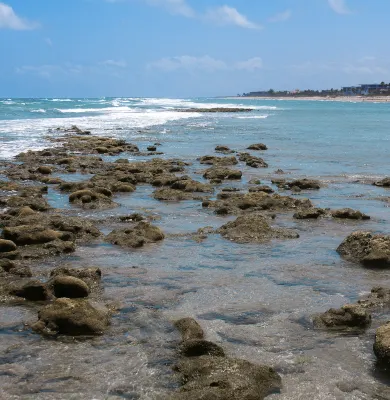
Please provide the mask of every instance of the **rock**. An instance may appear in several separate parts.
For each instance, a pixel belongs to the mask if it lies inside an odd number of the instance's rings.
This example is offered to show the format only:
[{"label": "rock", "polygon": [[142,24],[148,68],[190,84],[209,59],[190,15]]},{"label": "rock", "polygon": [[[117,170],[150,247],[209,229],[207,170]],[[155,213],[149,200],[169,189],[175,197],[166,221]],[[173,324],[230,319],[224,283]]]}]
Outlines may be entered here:
[{"label": "rock", "polygon": [[79,279],[86,283],[89,287],[100,284],[102,273],[100,268],[96,267],[78,268],[74,268],[66,266],[58,267],[51,271],[50,275],[52,278],[62,276],[74,277]]},{"label": "rock", "polygon": [[148,146],[147,149],[148,151],[155,152],[157,149],[157,147],[153,145],[154,146]]},{"label": "rock", "polygon": [[26,266],[18,264],[14,262],[7,259],[0,259],[0,272],[1,270],[4,272],[15,276],[24,277],[31,277],[32,275],[30,268]]},{"label": "rock", "polygon": [[256,143],[258,144],[253,144],[248,147],[247,149],[252,150],[266,150],[268,149],[266,145],[261,143]]},{"label": "rock", "polygon": [[204,339],[204,333],[202,328],[201,327],[197,322],[197,321],[192,318],[184,318],[179,320],[175,321],[174,326],[178,329],[182,336],[182,340],[184,341],[198,339]]},{"label": "rock", "polygon": [[179,350],[180,355],[184,357],[197,357],[201,356],[206,355],[217,357],[224,357],[225,353],[221,347],[212,342],[201,339],[191,339],[186,341],[185,341],[180,345]]},{"label": "rock", "polygon": [[114,230],[110,234],[106,236],[106,240],[110,243],[124,247],[128,247],[133,248],[141,247],[148,243],[155,243],[164,239],[164,234],[161,229],[147,222],[141,221],[133,228]]},{"label": "rock", "polygon": [[73,336],[88,335],[101,335],[109,327],[109,314],[107,310],[98,308],[94,306],[87,300],[60,298],[40,310],[38,314],[38,322],[32,325],[32,329],[37,332],[46,335],[69,335]]},{"label": "rock", "polygon": [[359,305],[353,304],[349,304],[344,306],[339,309],[330,309],[324,313],[314,317],[313,322],[315,327],[319,328],[336,329],[347,329],[354,328],[363,329],[369,326],[371,322],[371,316],[366,309]]},{"label": "rock", "polygon": [[39,166],[37,170],[40,173],[46,175],[48,175],[52,173],[52,169],[50,167],[46,166]]},{"label": "rock", "polygon": [[10,227],[5,227],[2,234],[4,238],[12,241],[18,245],[27,245],[42,244],[54,241],[58,239],[65,241],[71,240],[72,238],[71,234],[66,232],[55,231],[51,229],[47,229],[45,226],[35,225],[20,225],[22,226]]},{"label": "rock", "polygon": [[41,282],[37,280],[31,280],[20,287],[14,288],[10,290],[10,294],[15,296],[24,298],[31,301],[44,301],[49,298],[47,290],[46,285]]},{"label": "rock", "polygon": [[261,181],[259,179],[255,178],[251,179],[249,182],[249,184],[253,184],[260,185],[261,183]]},{"label": "rock", "polygon": [[383,179],[374,183],[375,186],[386,187],[390,187],[390,177],[387,177]]},{"label": "rock", "polygon": [[218,166],[227,166],[239,164],[235,156],[227,157],[219,157],[206,155],[200,158],[199,159],[200,163],[203,164],[213,165]]},{"label": "rock", "polygon": [[250,186],[249,191],[250,193],[261,192],[270,193],[274,193],[274,191],[270,186],[264,185],[259,185],[261,186],[251,187]]},{"label": "rock", "polygon": [[18,215],[19,219],[20,218],[26,217],[37,214],[36,213],[36,211],[32,210],[30,207],[26,206],[21,208],[20,209]]},{"label": "rock", "polygon": [[253,168],[268,168],[268,164],[261,158],[253,156],[248,153],[240,153],[239,156],[239,160],[245,162],[247,166],[249,166]]},{"label": "rock", "polygon": [[117,192],[124,193],[130,193],[135,191],[135,187],[133,185],[124,183],[117,183],[119,184],[115,184],[112,188],[113,191],[117,193]]},{"label": "rock", "polygon": [[332,211],[331,214],[333,218],[347,219],[358,220],[367,220],[371,217],[367,215],[355,210],[348,208],[343,208],[345,209],[340,209]]},{"label": "rock", "polygon": [[242,175],[241,171],[218,167],[213,167],[204,171],[203,177],[207,179],[213,180],[218,179],[223,180],[227,179],[228,180],[237,180],[241,179]]},{"label": "rock", "polygon": [[117,159],[115,162],[115,163],[128,164],[130,163],[128,159]]},{"label": "rock", "polygon": [[293,215],[293,218],[298,219],[317,219],[325,214],[325,212],[323,209],[319,208],[312,208],[310,209],[302,210],[298,212]]},{"label": "rock", "polygon": [[162,188],[164,189],[159,189],[154,191],[153,193],[153,197],[157,200],[164,201],[174,201],[189,200],[193,198],[192,194],[188,192],[183,192],[182,190],[178,190],[169,188]]},{"label": "rock", "polygon": [[366,308],[377,308],[381,307],[388,306],[390,305],[390,289],[378,286],[372,288],[370,294],[364,298],[359,300],[358,304]]},{"label": "rock", "polygon": [[[12,196],[6,200],[6,206],[13,208],[21,208],[27,206],[35,211],[46,211],[51,208],[47,200],[42,197],[24,196]],[[1,205],[1,200],[0,203]]]},{"label": "rock", "polygon": [[229,222],[217,230],[217,233],[219,233],[225,238],[238,243],[262,243],[274,239],[292,239],[300,237],[297,233],[291,230],[283,228],[273,228],[268,224],[267,220],[263,215],[256,213],[253,213],[238,217],[235,221]]},{"label": "rock", "polygon": [[291,188],[296,187],[302,190],[312,189],[316,189],[317,190],[321,188],[321,182],[317,180],[303,178],[305,179],[300,179],[289,182],[286,183],[286,186],[291,189]]},{"label": "rock", "polygon": [[73,204],[81,206],[87,209],[102,209],[111,208],[117,206],[117,204],[111,200],[112,193],[110,190],[103,188],[94,188],[94,190],[90,190],[86,189],[77,191],[72,193],[69,197],[69,202]]},{"label": "rock", "polygon": [[232,153],[235,152],[228,147],[228,146],[219,145],[215,147],[215,152],[226,154]]},{"label": "rock", "polygon": [[89,296],[89,288],[87,284],[82,280],[76,277],[63,275],[57,275],[49,282],[49,286],[52,288],[54,296],[58,298],[62,297],[73,298],[81,298]]},{"label": "rock", "polygon": [[202,356],[201,357],[189,358],[183,360],[176,366],[176,370],[183,376],[183,381],[184,385],[179,393],[170,397],[174,400],[197,400],[201,399],[208,400],[262,400],[270,394],[280,390],[281,386],[281,377],[271,368],[264,365],[254,365],[247,361],[222,357]]},{"label": "rock", "polygon": [[176,181],[169,186],[173,189],[181,190],[185,192],[198,192],[200,193],[213,192],[213,188],[211,185],[202,183],[189,178],[187,179],[181,179]]},{"label": "rock", "polygon": [[373,348],[378,361],[389,366],[390,362],[390,322],[387,322],[386,324],[380,327],[376,330],[375,341]]},{"label": "rock", "polygon": [[356,231],[349,235],[340,245],[337,249],[337,252],[346,259],[360,263],[367,267],[380,268],[386,268],[390,267],[390,236],[380,234],[376,235],[369,232]]},{"label": "rock", "polygon": [[9,252],[17,250],[17,246],[16,245],[13,241],[9,240],[0,239],[0,253]]}]

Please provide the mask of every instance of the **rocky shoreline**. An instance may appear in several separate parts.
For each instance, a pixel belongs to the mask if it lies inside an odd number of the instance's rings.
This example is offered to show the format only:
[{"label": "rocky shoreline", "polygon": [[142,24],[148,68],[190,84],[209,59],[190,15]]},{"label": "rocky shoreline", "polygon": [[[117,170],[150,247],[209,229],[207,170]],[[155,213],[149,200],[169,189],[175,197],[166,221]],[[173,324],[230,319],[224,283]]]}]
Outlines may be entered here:
[{"label": "rocky shoreline", "polygon": [[[0,297],[2,305],[19,307],[20,303],[31,304],[36,312],[36,319],[26,324],[26,329],[49,340],[67,337],[74,341],[107,335],[113,318],[122,312],[120,306],[106,299],[101,269],[91,266],[81,268],[77,265],[64,264],[62,259],[84,244],[104,245],[108,243],[129,252],[160,243],[172,234],[164,232],[164,226],[155,226],[153,217],[138,212],[100,221],[53,208],[47,200],[48,190],[67,196],[71,210],[95,212],[118,208],[124,196],[129,196],[144,184],[153,188],[152,198],[165,203],[192,201],[198,202],[202,209],[221,218],[220,228],[205,227],[191,234],[192,239],[202,241],[212,234],[234,243],[250,243],[259,245],[273,241],[299,240],[300,232],[280,225],[279,214],[287,214],[298,223],[313,220],[352,221],[363,225],[371,216],[349,208],[331,210],[319,208],[309,199],[298,198],[293,195],[302,192],[308,195],[323,188],[325,183],[312,179],[288,179],[277,177],[272,180],[279,192],[255,179],[244,192],[233,185],[243,178],[239,164],[255,169],[270,167],[258,153],[268,150],[264,143],[254,143],[244,152],[238,152],[223,145],[216,146],[214,155],[205,155],[198,159],[200,180],[195,180],[187,174],[190,163],[182,160],[157,158],[162,154],[159,143],[149,145],[144,152],[137,145],[108,137],[99,137],[74,126],[66,129],[56,128],[62,137],[48,137],[56,146],[40,151],[29,151],[18,155],[13,162],[0,162],[0,174],[6,178],[0,181],[1,230],[0,245]],[[177,384],[167,398],[176,399],[262,399],[281,390],[283,379],[271,366],[257,365],[244,360],[228,357],[221,346],[207,339],[198,322],[190,317],[170,322],[182,335],[182,341],[177,344],[177,358],[174,368]],[[307,315],[312,321],[312,329],[326,329],[357,334],[368,327],[373,319],[372,310],[390,306],[390,289],[375,287],[369,296],[339,309],[331,309],[320,315]],[[354,231],[336,249],[341,256],[365,268],[390,268],[390,236],[363,231]],[[390,329],[388,323],[377,330],[373,351],[378,359],[386,368],[390,367]],[[47,276],[42,276],[37,267],[41,263],[50,263],[54,266]],[[150,156],[147,161],[129,161],[129,156]],[[87,178],[79,181],[63,178],[79,173]],[[389,177],[374,183],[379,187],[389,187]],[[106,225],[111,231],[104,234],[98,225]],[[232,182],[230,188],[219,186],[226,181]],[[106,156],[117,157],[107,161]]]}]

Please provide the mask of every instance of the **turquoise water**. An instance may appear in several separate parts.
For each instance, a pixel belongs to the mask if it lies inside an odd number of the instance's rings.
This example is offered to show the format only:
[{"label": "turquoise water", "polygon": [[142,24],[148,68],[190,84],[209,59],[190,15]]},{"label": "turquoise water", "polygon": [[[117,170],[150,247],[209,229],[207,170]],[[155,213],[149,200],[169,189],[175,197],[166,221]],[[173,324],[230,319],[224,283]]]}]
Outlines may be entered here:
[{"label": "turquoise water", "polygon": [[[83,215],[99,220],[106,217],[141,212],[160,217],[155,222],[168,234],[163,243],[130,252],[108,245],[82,246],[66,261],[76,265],[94,265],[102,267],[106,297],[122,305],[109,333],[93,343],[48,343],[35,335],[18,331],[21,321],[34,320],[36,310],[26,307],[4,307],[0,319],[0,350],[7,354],[0,361],[0,365],[12,365],[13,374],[0,374],[0,398],[53,399],[93,398],[98,399],[156,399],[178,383],[172,382],[171,365],[175,359],[176,337],[169,320],[190,315],[199,320],[209,339],[221,344],[229,355],[275,366],[282,375],[284,386],[281,395],[271,395],[270,399],[295,400],[325,400],[388,398],[387,381],[376,367],[372,346],[375,328],[389,318],[387,309],[375,314],[372,327],[364,334],[350,337],[312,330],[309,315],[353,301],[376,285],[390,286],[390,272],[369,270],[341,259],[335,250],[342,240],[355,229],[390,232],[390,216],[388,204],[380,200],[390,196],[390,190],[373,186],[373,181],[390,175],[389,104],[295,101],[273,101],[241,99],[103,99],[0,99],[0,158],[7,161],[22,150],[50,147],[51,143],[45,140],[49,129],[74,125],[91,130],[93,134],[123,138],[138,145],[142,151],[151,143],[160,142],[165,158],[177,157],[193,163],[186,172],[200,181],[203,167],[195,159],[201,155],[214,154],[215,145],[222,144],[242,151],[250,144],[263,141],[270,149],[260,154],[269,165],[269,169],[254,169],[238,164],[244,175],[242,181],[225,184],[247,189],[249,180],[254,177],[271,186],[271,178],[278,176],[290,179],[308,176],[320,179],[325,185],[321,190],[301,193],[296,197],[309,197],[316,206],[336,208],[351,207],[367,213],[373,218],[366,222],[339,222],[325,219],[316,221],[296,221],[290,212],[277,216],[276,224],[297,229],[300,239],[261,245],[240,245],[229,242],[216,235],[200,243],[188,238],[168,235],[194,232],[203,226],[219,227],[232,217],[219,217],[202,208],[200,202],[162,203],[151,198],[153,187],[140,184],[134,193],[117,196],[118,208],[97,213],[81,211],[69,205],[67,196],[51,189],[47,198],[53,206],[64,209],[67,214]],[[242,106],[255,108],[251,113],[229,114],[187,113],[178,109]],[[46,275],[51,265],[35,265],[36,271]],[[100,227],[106,234],[114,227],[101,223]],[[82,180],[82,175],[64,176],[63,179]],[[276,169],[283,169],[285,175],[275,175]],[[342,391],[340,387],[355,387],[350,391]],[[128,154],[129,159],[145,159]]]}]

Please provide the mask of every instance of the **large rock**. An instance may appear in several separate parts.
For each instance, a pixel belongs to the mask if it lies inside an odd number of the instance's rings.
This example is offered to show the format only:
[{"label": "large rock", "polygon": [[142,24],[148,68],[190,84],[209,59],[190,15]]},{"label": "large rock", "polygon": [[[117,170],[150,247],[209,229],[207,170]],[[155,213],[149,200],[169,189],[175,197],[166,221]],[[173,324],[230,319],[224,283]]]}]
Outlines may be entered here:
[{"label": "large rock", "polygon": [[52,303],[40,310],[38,314],[38,321],[32,325],[33,330],[39,333],[49,335],[54,335],[58,334],[75,336],[84,335],[102,335],[109,325],[109,314],[107,310],[98,308],[94,306],[86,300],[79,300],[64,298],[56,300]]},{"label": "large rock", "polygon": [[247,361],[222,357],[202,356],[201,357],[189,358],[185,359],[178,364],[176,369],[183,377],[183,386],[180,392],[170,398],[176,400],[262,400],[269,394],[279,391],[281,387],[281,378],[272,368],[262,365],[254,365]]},{"label": "large rock", "polygon": [[317,180],[304,178],[305,179],[300,179],[289,182],[286,183],[286,186],[290,188],[296,187],[302,190],[312,189],[316,189],[317,190],[321,188],[321,182]]},{"label": "large rock", "polygon": [[7,259],[0,259],[0,272],[20,277],[31,277],[32,273],[29,267]]},{"label": "large rock", "polygon": [[60,275],[55,277],[49,282],[49,286],[52,288],[54,296],[58,298],[62,297],[71,298],[83,298],[89,296],[89,288],[87,284],[82,280],[72,276]]},{"label": "large rock", "polygon": [[181,190],[174,189],[168,188],[160,188],[162,189],[158,189],[153,192],[153,196],[156,200],[165,201],[176,201],[174,202],[185,200],[189,200],[194,198],[193,194],[189,192],[185,192]]},{"label": "large rock", "polygon": [[69,202],[75,205],[81,206],[86,209],[104,209],[116,207],[118,205],[111,200],[112,193],[110,190],[103,188],[94,188],[94,190],[90,190],[86,189],[77,191],[72,193],[69,197]]},{"label": "large rock", "polygon": [[374,185],[382,187],[390,187],[390,177],[387,177],[383,179],[374,183]]},{"label": "large rock", "polygon": [[141,221],[134,228],[130,228],[117,230],[112,231],[109,235],[106,236],[106,240],[111,243],[117,245],[124,247],[137,248],[142,246],[148,243],[154,243],[160,241],[164,239],[164,234],[161,229],[147,222]]},{"label": "large rock", "polygon": [[74,268],[67,266],[62,266],[56,268],[51,271],[50,275],[53,279],[53,277],[58,277],[62,276],[78,278],[84,282],[89,286],[87,287],[95,286],[100,284],[101,280],[102,273],[100,268],[96,267]]},{"label": "large rock", "polygon": [[178,329],[182,336],[182,340],[184,341],[196,339],[204,339],[204,332],[200,325],[199,325],[197,321],[192,318],[182,318],[182,319],[175,321],[174,326]]},{"label": "large rock", "polygon": [[261,143],[256,143],[258,144],[253,144],[248,147],[249,150],[267,150],[267,146],[265,144]]},{"label": "large rock", "polygon": [[57,240],[61,240],[66,241],[72,240],[72,235],[67,232],[56,231],[41,225],[20,225],[22,226],[10,227],[5,227],[2,234],[4,238],[12,241],[18,245],[26,245],[43,244]]},{"label": "large rock", "polygon": [[41,282],[37,280],[32,280],[25,283],[18,287],[15,287],[10,290],[10,294],[15,295],[13,296],[21,297],[27,300],[34,301],[43,301],[48,299],[49,297],[46,285]]},{"label": "large rock", "polygon": [[345,305],[339,309],[330,309],[324,313],[319,315],[315,316],[313,320],[314,326],[318,328],[337,329],[343,330],[344,329],[355,329],[353,328],[363,329],[369,326],[371,322],[371,316],[366,309],[359,305],[353,304]]},{"label": "large rock", "polygon": [[331,214],[333,218],[343,219],[362,220],[367,220],[371,217],[359,211],[351,209],[352,208],[343,208],[345,209],[332,210]]},{"label": "large rock", "polygon": [[345,258],[349,260],[358,262],[368,267],[379,268],[386,268],[390,267],[390,236],[379,234],[376,235],[369,232],[356,231],[349,235],[340,245],[337,249],[337,252]]},{"label": "large rock", "polygon": [[386,324],[378,328],[376,332],[374,347],[373,345],[374,352],[379,361],[390,367],[390,322],[387,322]]},{"label": "large rock", "polygon": [[205,355],[213,356],[218,357],[224,357],[225,355],[224,351],[221,347],[214,343],[206,340],[200,339],[192,339],[184,341],[180,346],[179,349],[180,356],[181,355],[184,357],[197,357]]},{"label": "large rock", "polygon": [[274,228],[269,225],[267,218],[260,214],[256,213],[239,216],[235,221],[229,222],[217,230],[217,233],[219,233],[225,238],[238,243],[262,243],[274,239],[292,239],[300,237],[297,233],[289,229],[281,228]]},{"label": "large rock", "polygon": [[18,248],[17,247],[15,243],[13,241],[9,240],[0,239],[0,253],[2,253],[14,251]]},{"label": "large rock", "polygon": [[293,217],[296,219],[317,219],[325,214],[325,212],[323,209],[319,208],[308,208],[310,209],[301,210],[294,214]]},{"label": "large rock", "polygon": [[206,155],[207,156],[202,156],[199,160],[201,164],[205,164],[219,166],[227,166],[239,164],[235,156],[227,157],[221,157]]},{"label": "large rock", "polygon": [[233,153],[235,152],[232,150],[227,146],[221,145],[217,145],[215,148],[215,152],[226,154]]},{"label": "large rock", "polygon": [[234,170],[226,168],[220,167],[213,167],[204,171],[203,177],[210,180],[217,180],[215,179],[224,180],[237,180],[241,179],[242,175],[242,172],[238,170]]},{"label": "large rock", "polygon": [[249,166],[253,168],[267,168],[268,166],[268,164],[261,158],[250,155],[252,154],[246,153],[240,153],[239,156],[239,160],[245,162],[247,166]]}]

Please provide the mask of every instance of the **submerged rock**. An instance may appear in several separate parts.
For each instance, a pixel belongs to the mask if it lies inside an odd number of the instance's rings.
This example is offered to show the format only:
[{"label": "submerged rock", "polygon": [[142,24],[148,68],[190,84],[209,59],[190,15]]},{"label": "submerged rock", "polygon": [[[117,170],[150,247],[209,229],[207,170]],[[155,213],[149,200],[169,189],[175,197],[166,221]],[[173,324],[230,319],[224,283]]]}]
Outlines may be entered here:
[{"label": "submerged rock", "polygon": [[222,357],[201,356],[199,357],[189,358],[185,359],[178,364],[176,369],[183,377],[183,385],[181,392],[171,397],[174,400],[194,400],[205,399],[226,400],[262,400],[270,394],[280,390],[281,386],[281,378],[273,369],[267,366],[251,364],[247,361]]},{"label": "submerged rock", "polygon": [[253,144],[247,147],[249,148],[246,149],[253,150],[266,150],[268,149],[266,145],[262,143],[256,143],[258,144]]},{"label": "submerged rock", "polygon": [[204,339],[204,334],[203,330],[197,321],[192,318],[182,318],[182,319],[175,321],[174,326],[178,329],[182,336],[182,341],[197,339]]},{"label": "submerged rock", "polygon": [[109,325],[109,312],[105,309],[97,308],[86,300],[78,300],[65,298],[61,298],[46,306],[39,311],[38,316],[38,321],[32,325],[32,329],[37,332],[46,335],[69,335],[73,336],[86,335],[102,335]]},{"label": "submerged rock", "polygon": [[375,354],[379,362],[386,364],[388,367],[390,364],[390,322],[387,322],[386,324],[380,327],[376,331],[375,338],[375,342],[373,348]]},{"label": "submerged rock", "polygon": [[164,234],[161,229],[147,222],[141,221],[134,228],[130,228],[117,230],[112,231],[110,234],[106,236],[106,240],[111,243],[117,245],[124,247],[136,248],[141,247],[149,243],[155,243],[164,239]]},{"label": "submerged rock", "polygon": [[206,355],[217,357],[224,357],[225,355],[224,351],[221,347],[214,343],[203,339],[190,339],[185,341],[180,345],[179,350],[180,355],[184,357],[197,357],[201,356]]},{"label": "submerged rock", "polygon": [[369,326],[371,322],[371,316],[366,309],[359,305],[353,304],[349,304],[344,306],[339,309],[330,309],[324,313],[314,317],[313,322],[315,327],[319,328],[336,329],[341,329],[339,330],[355,328],[363,329]]},{"label": "submerged rock", "polygon": [[348,260],[355,261],[360,263],[367,267],[380,268],[386,268],[390,267],[390,236],[379,234],[376,235],[369,232],[356,231],[349,235],[340,245],[337,249],[337,252],[342,256]]},{"label": "submerged rock", "polygon": [[360,220],[367,220],[371,217],[359,211],[351,209],[352,208],[343,208],[345,209],[332,210],[331,214],[333,218],[345,219]]},{"label": "submerged rock", "polygon": [[383,179],[374,183],[375,186],[386,187],[390,187],[390,177],[387,177]]},{"label": "submerged rock", "polygon": [[294,239],[300,236],[293,230],[282,228],[274,228],[269,225],[267,219],[263,215],[255,213],[250,214],[238,217],[235,221],[229,222],[217,230],[223,237],[238,243],[262,243],[274,239]]},{"label": "submerged rock", "polygon": [[294,187],[304,190],[312,189],[317,190],[321,188],[321,182],[317,180],[304,178],[305,179],[300,179],[289,182],[286,182],[286,186],[291,189]]}]

